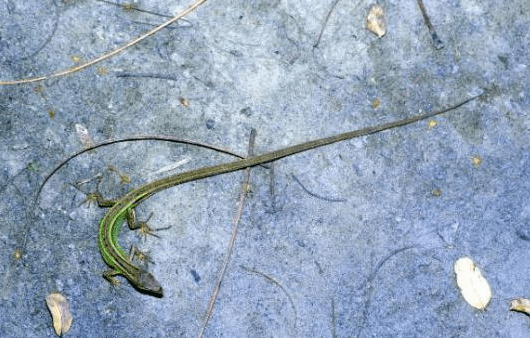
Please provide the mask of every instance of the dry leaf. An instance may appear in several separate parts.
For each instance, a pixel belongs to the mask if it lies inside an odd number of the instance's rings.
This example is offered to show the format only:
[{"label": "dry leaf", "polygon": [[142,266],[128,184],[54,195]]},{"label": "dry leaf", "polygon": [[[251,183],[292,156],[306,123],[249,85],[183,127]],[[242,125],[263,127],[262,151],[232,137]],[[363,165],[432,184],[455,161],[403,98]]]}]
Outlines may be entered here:
[{"label": "dry leaf", "polygon": [[386,34],[386,25],[383,8],[379,5],[375,5],[370,8],[369,13],[367,17],[366,24],[366,28],[375,34],[380,38]]},{"label": "dry leaf", "polygon": [[85,147],[89,147],[93,144],[89,133],[87,128],[84,126],[80,124],[75,124],[76,133],[79,141]]},{"label": "dry leaf", "polygon": [[530,301],[529,299],[521,298],[516,298],[518,299],[513,299],[510,304],[510,310],[524,313],[528,315],[530,315]]},{"label": "dry leaf", "polygon": [[480,270],[469,257],[464,257],[457,260],[454,265],[454,270],[456,275],[457,283],[461,291],[463,297],[466,302],[477,309],[484,310],[488,304],[492,297],[491,289],[487,281],[483,276]]},{"label": "dry leaf", "polygon": [[482,158],[481,158],[477,156],[472,156],[471,158],[473,165],[477,166],[481,165],[482,161]]},{"label": "dry leaf", "polygon": [[186,108],[190,106],[190,100],[186,98],[183,97],[179,97],[181,98],[179,99],[181,104],[185,107],[186,107]]},{"label": "dry leaf", "polygon": [[67,333],[71,326],[72,322],[72,317],[67,300],[65,298],[62,294],[54,292],[47,295],[46,298],[46,303],[49,310],[52,316],[53,325],[55,332],[58,336],[62,336]]},{"label": "dry leaf", "polygon": [[431,119],[429,122],[429,128],[431,128],[431,129],[437,126],[437,122],[436,121]]},{"label": "dry leaf", "polygon": [[381,107],[382,103],[381,99],[377,98],[376,98],[372,100],[371,105],[374,110],[378,110]]}]

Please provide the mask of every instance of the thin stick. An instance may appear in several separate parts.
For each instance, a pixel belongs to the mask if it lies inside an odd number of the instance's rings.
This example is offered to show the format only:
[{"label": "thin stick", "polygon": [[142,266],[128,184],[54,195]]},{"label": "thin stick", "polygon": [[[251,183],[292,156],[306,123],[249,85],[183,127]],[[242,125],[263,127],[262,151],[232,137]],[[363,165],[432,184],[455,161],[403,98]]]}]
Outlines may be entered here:
[{"label": "thin stick", "polygon": [[347,201],[346,199],[342,198],[335,198],[323,196],[313,192],[306,188],[298,178],[293,174],[291,174],[291,176],[300,186],[305,192],[311,196],[312,196],[319,199],[330,202],[343,202]]},{"label": "thin stick", "polygon": [[[204,319],[200,329],[199,338],[202,338],[206,327],[212,314],[214,305],[227,269],[232,254],[235,241],[237,237],[239,222],[242,215],[244,205],[244,201],[248,191],[250,174],[251,167],[244,170],[244,176],[240,194],[238,211],[234,220],[234,226],[231,237],[228,244],[227,253],[215,284],[214,289],[210,298]],[[248,155],[249,158],[254,155],[254,145],[256,134],[256,130],[252,128],[249,140]]]},{"label": "thin stick", "polygon": [[245,158],[243,156],[221,147],[197,141],[170,136],[142,135],[119,139],[111,139],[85,148],[69,156],[65,159],[49,173],[41,184],[37,192],[35,199],[36,202],[44,186],[51,177],[62,167],[68,162],[74,158],[84,153],[100,147],[117,143],[150,140],[155,140],[172,142],[193,145],[214,150],[240,158]]},{"label": "thin stick", "polygon": [[141,35],[137,38],[118,48],[101,56],[96,58],[91,61],[47,76],[43,76],[26,79],[20,79],[8,81],[0,81],[0,85],[10,85],[23,84],[37,82],[68,75],[94,65],[122,52],[126,49],[133,46],[148,37],[155,34],[166,27],[185,16],[191,13],[208,0],[196,0],[189,8],[181,12],[169,20],[156,27],[150,31]]},{"label": "thin stick", "polygon": [[297,327],[297,313],[295,305],[293,300],[289,293],[284,286],[277,281],[273,278],[264,273],[251,268],[246,267],[242,265],[240,265],[241,268],[250,272],[252,272],[259,275],[263,277],[267,280],[280,288],[286,295],[290,303],[293,310],[294,316],[293,329],[294,333],[296,333]]},{"label": "thin stick", "polygon": [[134,5],[122,4],[113,2],[106,0],[96,0],[98,1],[113,5],[119,7],[120,7],[127,11],[132,11],[132,10],[140,12],[154,15],[163,17],[172,18],[172,16],[158,13],[153,11],[143,9],[135,7]]},{"label": "thin stick", "polygon": [[332,4],[330,9],[325,17],[322,27],[316,42],[313,46],[313,48],[317,48],[320,42],[324,31],[326,27],[330,16],[332,12],[340,0],[335,0]]},{"label": "thin stick", "polygon": [[432,39],[435,47],[437,49],[441,49],[445,46],[441,40],[437,34],[432,24],[428,15],[425,7],[422,0],[417,0],[417,2],[419,6],[423,16],[425,22],[431,34]]}]

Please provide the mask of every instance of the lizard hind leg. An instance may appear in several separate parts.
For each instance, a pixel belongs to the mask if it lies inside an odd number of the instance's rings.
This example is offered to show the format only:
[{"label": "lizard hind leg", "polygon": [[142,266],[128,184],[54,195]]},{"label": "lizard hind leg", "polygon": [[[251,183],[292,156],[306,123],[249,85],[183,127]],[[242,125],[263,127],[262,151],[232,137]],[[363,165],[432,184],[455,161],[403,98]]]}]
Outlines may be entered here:
[{"label": "lizard hind leg", "polygon": [[144,262],[148,262],[154,264],[154,263],[150,258],[148,253],[145,253],[140,250],[135,246],[131,246],[127,257],[131,262],[136,258],[141,261]]},{"label": "lizard hind leg", "polygon": [[116,270],[108,270],[102,273],[103,277],[113,285],[119,285],[120,283],[120,282],[116,277],[116,276],[122,274]]}]

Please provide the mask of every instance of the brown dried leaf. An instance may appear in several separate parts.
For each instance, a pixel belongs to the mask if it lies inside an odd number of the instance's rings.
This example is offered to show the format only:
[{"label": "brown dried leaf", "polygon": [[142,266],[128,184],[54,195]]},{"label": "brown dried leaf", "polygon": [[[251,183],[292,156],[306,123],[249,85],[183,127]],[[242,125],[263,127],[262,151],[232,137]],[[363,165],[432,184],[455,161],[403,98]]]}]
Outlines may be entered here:
[{"label": "brown dried leaf", "polygon": [[516,298],[511,301],[510,306],[510,310],[524,313],[530,316],[530,301],[529,299],[521,298]]}]

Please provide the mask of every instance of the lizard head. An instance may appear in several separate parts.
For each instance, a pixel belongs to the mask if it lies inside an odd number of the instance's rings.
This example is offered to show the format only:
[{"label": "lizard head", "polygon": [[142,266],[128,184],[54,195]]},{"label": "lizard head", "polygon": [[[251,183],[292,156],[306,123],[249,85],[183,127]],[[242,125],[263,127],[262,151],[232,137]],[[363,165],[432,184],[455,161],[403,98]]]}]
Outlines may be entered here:
[{"label": "lizard head", "polygon": [[149,272],[145,270],[141,270],[137,278],[135,285],[139,290],[145,293],[150,294],[157,297],[163,297],[163,290],[154,276]]}]

